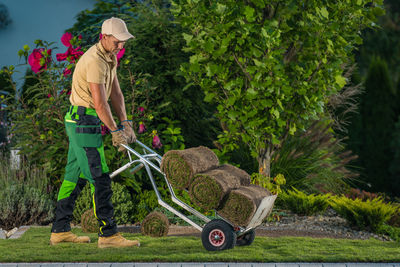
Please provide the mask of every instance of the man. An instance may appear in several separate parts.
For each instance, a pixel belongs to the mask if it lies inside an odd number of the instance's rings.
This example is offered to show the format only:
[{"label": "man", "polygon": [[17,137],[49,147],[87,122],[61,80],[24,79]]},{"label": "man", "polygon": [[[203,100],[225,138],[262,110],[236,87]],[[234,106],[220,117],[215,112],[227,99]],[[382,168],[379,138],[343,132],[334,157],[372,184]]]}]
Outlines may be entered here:
[{"label": "man", "polygon": [[[102,25],[102,39],[83,54],[76,65],[72,80],[72,87],[70,99],[71,105],[65,117],[66,130],[69,140],[68,162],[65,169],[64,179],[59,192],[56,210],[56,217],[52,227],[52,232],[49,244],[54,245],[62,242],[89,243],[90,239],[86,236],[77,236],[71,232],[70,222],[72,218],[74,205],[78,195],[88,180],[90,183],[95,215],[99,222],[99,232],[98,247],[102,248],[111,247],[127,247],[140,245],[137,240],[128,240],[122,237],[117,231],[116,223],[113,218],[114,212],[111,200],[112,193],[109,172],[105,159],[100,123],[102,122],[111,130],[113,146],[119,146],[119,151],[125,150],[122,144],[136,142],[136,137],[132,127],[131,121],[127,120],[124,101],[116,73],[117,62],[116,55],[123,47],[127,40],[134,37],[130,34],[123,20],[113,17],[104,21]],[[114,120],[108,102],[110,98],[112,107],[121,123],[119,127]]]}]

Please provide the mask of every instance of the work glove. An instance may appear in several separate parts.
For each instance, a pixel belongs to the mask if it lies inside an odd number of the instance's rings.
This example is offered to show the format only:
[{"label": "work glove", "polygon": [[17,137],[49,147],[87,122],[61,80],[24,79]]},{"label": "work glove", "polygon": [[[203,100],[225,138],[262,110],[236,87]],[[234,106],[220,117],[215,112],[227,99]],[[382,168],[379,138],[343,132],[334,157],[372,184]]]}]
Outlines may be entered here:
[{"label": "work glove", "polygon": [[126,139],[128,143],[132,143],[136,142],[136,136],[134,131],[132,127],[132,121],[128,120],[125,120],[121,122],[121,124],[123,127],[123,132],[126,137]]},{"label": "work glove", "polygon": [[123,144],[126,145],[128,145],[127,140],[125,134],[124,136],[123,128],[120,128],[115,131],[111,131],[112,137],[112,142],[114,146],[118,147],[118,151],[121,152],[125,150],[127,149],[121,145]]}]

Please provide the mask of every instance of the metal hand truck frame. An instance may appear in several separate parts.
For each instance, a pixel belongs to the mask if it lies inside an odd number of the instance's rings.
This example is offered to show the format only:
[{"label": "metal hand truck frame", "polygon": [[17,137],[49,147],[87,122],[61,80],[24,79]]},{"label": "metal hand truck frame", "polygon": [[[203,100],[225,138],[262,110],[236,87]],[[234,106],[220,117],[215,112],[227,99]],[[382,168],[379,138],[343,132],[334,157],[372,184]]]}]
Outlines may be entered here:
[{"label": "metal hand truck frame", "polygon": [[[159,205],[165,208],[188,223],[201,232],[201,237],[204,248],[210,251],[229,249],[234,247],[235,245],[240,246],[249,245],[254,241],[255,235],[255,228],[261,224],[263,220],[272,210],[276,195],[269,196],[264,198],[247,226],[241,226],[235,225],[228,220],[217,214],[219,218],[212,220],[188,205],[177,198],[171,185],[165,175],[160,169],[162,157],[144,144],[137,140],[136,142],[143,150],[142,154],[133,149],[127,145],[123,145],[128,152],[129,162],[113,172],[110,176],[111,178],[124,171],[130,168],[133,174],[144,167],[150,180],[157,197]],[[157,172],[163,176],[169,190],[173,202],[203,221],[205,224],[203,227],[198,224],[165,202],[162,198],[157,188],[152,172],[152,170]],[[132,158],[134,155],[137,159]]]}]

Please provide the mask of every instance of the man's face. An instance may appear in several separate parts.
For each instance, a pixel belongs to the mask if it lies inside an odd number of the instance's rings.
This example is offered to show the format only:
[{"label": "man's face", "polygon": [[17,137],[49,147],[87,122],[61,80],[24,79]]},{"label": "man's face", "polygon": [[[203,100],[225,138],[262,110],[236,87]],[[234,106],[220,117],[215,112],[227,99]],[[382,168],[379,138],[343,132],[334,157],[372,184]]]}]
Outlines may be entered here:
[{"label": "man's face", "polygon": [[113,36],[111,35],[105,35],[103,36],[104,42],[102,43],[106,51],[110,52],[116,55],[124,46],[126,41],[120,41]]}]

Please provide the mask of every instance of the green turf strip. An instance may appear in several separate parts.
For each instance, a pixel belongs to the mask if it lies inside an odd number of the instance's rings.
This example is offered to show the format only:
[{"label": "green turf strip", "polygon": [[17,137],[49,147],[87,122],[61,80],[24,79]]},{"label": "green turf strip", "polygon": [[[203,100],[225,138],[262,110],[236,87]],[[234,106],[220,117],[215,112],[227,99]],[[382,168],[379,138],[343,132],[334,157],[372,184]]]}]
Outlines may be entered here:
[{"label": "green turf strip", "polygon": [[163,170],[172,186],[177,189],[183,189],[187,188],[192,177],[191,176],[193,175],[189,166],[183,159],[180,155],[171,152],[167,155],[165,155]]},{"label": "green turf strip", "polygon": [[[30,228],[20,239],[10,240],[0,240],[0,262],[400,262],[400,242],[386,242],[375,240],[322,239],[295,237],[285,237],[277,238],[257,237],[252,245],[247,247],[235,247],[234,249],[216,252],[211,252],[204,250],[199,237],[170,236],[159,238],[153,238],[137,234],[122,234],[129,239],[138,239],[141,243],[140,247],[116,249],[97,249],[97,234],[89,234],[92,240],[91,244],[73,244],[67,243],[54,246],[49,246],[50,227]],[[83,234],[80,229],[72,229],[77,234]]]}]

